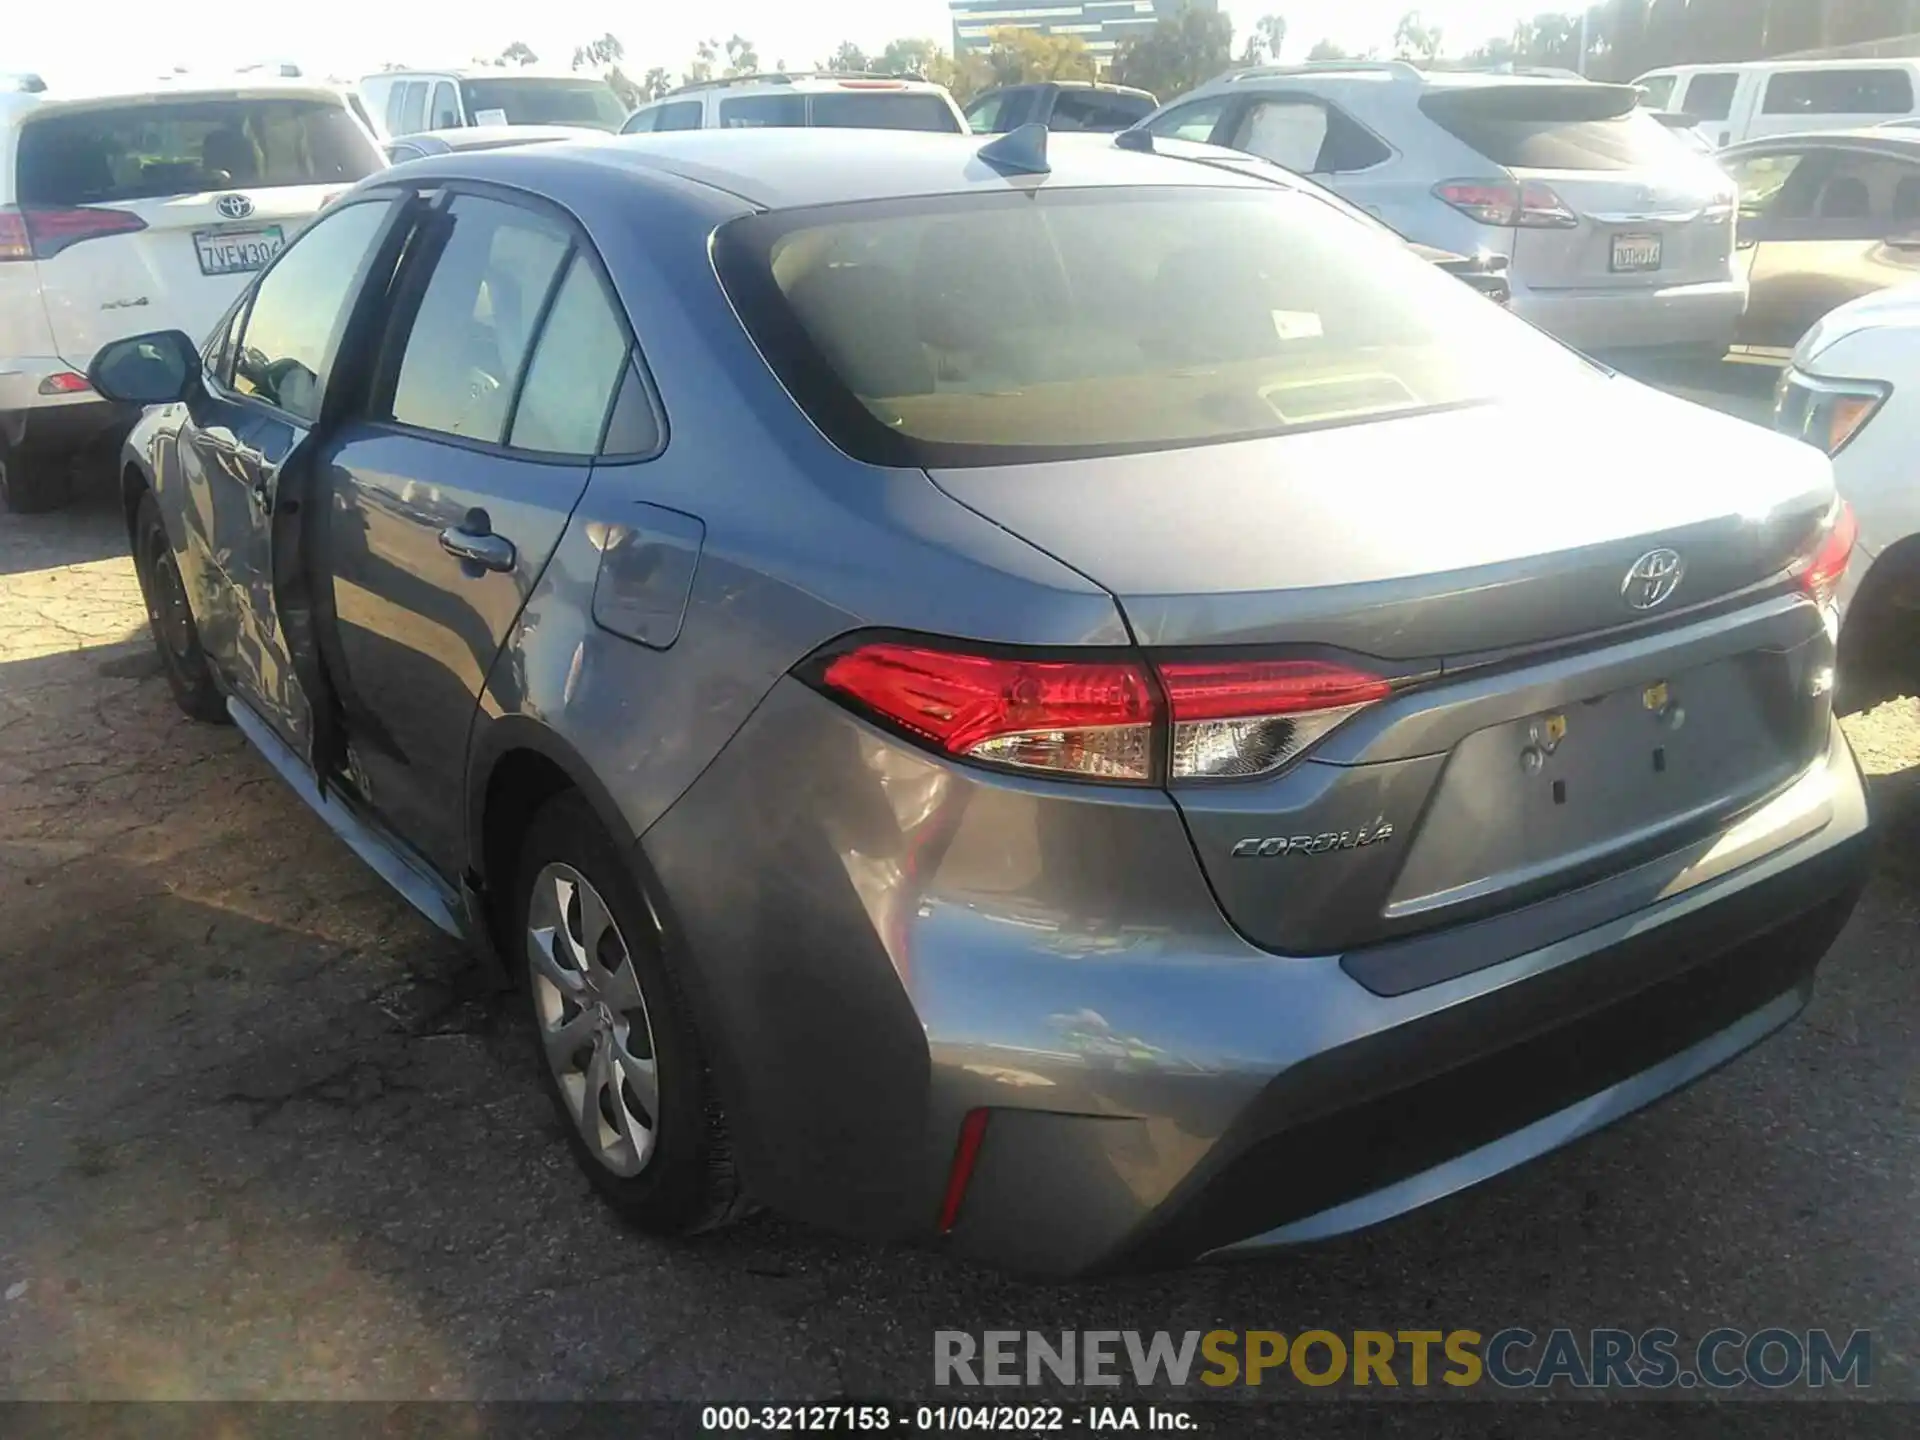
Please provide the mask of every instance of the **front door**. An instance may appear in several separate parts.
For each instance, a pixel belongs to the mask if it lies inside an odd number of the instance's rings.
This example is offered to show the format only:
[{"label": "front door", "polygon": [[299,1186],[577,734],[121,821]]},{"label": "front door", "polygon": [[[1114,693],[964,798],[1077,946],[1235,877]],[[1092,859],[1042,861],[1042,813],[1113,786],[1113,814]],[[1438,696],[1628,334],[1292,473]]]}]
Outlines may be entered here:
[{"label": "front door", "polygon": [[188,414],[179,432],[178,453],[189,500],[189,522],[203,559],[202,644],[231,689],[303,755],[311,735],[310,687],[302,682],[287,632],[280,588],[290,557],[288,530],[300,508],[287,492],[304,462],[344,320],[361,277],[394,213],[390,196],[349,205],[317,221],[273,263],[209,357],[203,385],[187,405]]},{"label": "front door", "polygon": [[463,863],[466,748],[478,700],[494,660],[548,561],[585,486],[628,362],[630,339],[624,318],[584,240],[559,216],[482,193],[448,195],[398,282],[394,311],[364,410],[333,434],[320,458],[329,505],[319,548],[332,588],[334,681],[347,728],[352,781],[385,823],[445,875],[458,875]]}]

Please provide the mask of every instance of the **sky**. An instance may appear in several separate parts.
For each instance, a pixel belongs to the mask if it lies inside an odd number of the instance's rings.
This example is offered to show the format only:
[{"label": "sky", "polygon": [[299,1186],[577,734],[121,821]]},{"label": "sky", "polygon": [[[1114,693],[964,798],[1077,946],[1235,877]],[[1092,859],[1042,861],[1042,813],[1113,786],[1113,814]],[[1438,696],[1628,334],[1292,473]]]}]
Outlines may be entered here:
[{"label": "sky", "polygon": [[[143,0],[98,0],[85,6],[13,0],[0,27],[0,71],[38,71],[57,89],[90,79],[143,80],[178,65],[218,70],[257,60],[294,60],[311,75],[356,76],[390,61],[418,66],[464,64],[523,39],[546,62],[566,63],[575,45],[611,30],[627,48],[626,70],[637,75],[656,63],[680,74],[699,39],[741,33],[755,43],[763,63],[801,66],[825,58],[843,38],[875,51],[892,38],[919,34],[950,44],[948,11],[942,0],[713,0],[670,6],[624,0],[447,0],[320,0],[320,4],[176,5]],[[1450,49],[1462,50],[1510,29],[1516,18],[1556,7],[1553,0],[1223,0],[1239,39],[1263,13],[1281,13],[1289,19],[1288,59],[1302,58],[1316,39],[1330,38],[1350,48],[1389,47],[1399,16],[1417,5],[1427,22],[1444,28]]]}]

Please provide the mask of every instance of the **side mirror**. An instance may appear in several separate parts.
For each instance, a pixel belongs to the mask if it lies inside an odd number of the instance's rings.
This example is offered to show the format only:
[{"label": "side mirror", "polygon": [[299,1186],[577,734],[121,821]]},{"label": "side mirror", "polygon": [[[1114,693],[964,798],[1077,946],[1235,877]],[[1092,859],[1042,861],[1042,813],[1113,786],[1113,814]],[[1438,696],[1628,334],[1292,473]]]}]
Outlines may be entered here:
[{"label": "side mirror", "polygon": [[96,354],[86,376],[96,391],[108,400],[145,405],[169,404],[186,399],[198,377],[199,349],[189,336],[175,329],[136,336],[109,343]]}]

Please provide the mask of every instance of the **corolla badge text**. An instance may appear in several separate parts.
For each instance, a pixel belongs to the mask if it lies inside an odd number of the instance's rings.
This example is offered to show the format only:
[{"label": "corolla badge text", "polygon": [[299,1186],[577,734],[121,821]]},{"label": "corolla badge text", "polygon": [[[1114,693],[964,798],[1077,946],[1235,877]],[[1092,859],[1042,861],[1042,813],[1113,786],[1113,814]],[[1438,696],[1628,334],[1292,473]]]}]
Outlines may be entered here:
[{"label": "corolla badge text", "polygon": [[1296,855],[1313,855],[1362,847],[1387,840],[1394,834],[1394,827],[1382,817],[1357,830],[1293,836],[1249,837],[1236,842],[1231,851],[1232,858],[1268,858]]}]

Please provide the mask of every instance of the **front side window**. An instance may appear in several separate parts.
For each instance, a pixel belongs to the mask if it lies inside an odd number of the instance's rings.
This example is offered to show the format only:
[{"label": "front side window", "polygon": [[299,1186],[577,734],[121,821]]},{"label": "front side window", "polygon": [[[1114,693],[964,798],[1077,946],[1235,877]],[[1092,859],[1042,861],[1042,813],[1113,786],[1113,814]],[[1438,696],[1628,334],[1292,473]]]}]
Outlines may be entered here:
[{"label": "front side window", "polygon": [[1636,83],[1643,95],[1645,104],[1652,109],[1665,109],[1673,94],[1678,78],[1672,75],[1654,75],[1644,77]]},{"label": "front side window", "polygon": [[1694,75],[1689,82],[1682,105],[1685,112],[1705,121],[1724,121],[1729,118],[1738,86],[1739,75],[1735,72],[1711,72]]},{"label": "front side window", "polygon": [[588,457],[598,450],[614,393],[623,378],[628,350],[627,337],[615,302],[590,263],[577,252],[559,289],[530,362],[512,424],[509,443],[513,448]]},{"label": "front side window", "polygon": [[1178,107],[1160,116],[1146,127],[1153,135],[1200,142],[1210,141],[1225,109],[1226,101],[1222,98],[1213,98]]},{"label": "front side window", "polygon": [[429,86],[426,80],[411,80],[405,82],[400,115],[401,127],[399,133],[415,133],[426,128],[426,115]]},{"label": "front side window", "polygon": [[1777,72],[1767,83],[1762,112],[1771,115],[1906,115],[1914,110],[1914,92],[1910,75],[1903,69],[1878,68],[1851,70],[1792,70]]},{"label": "front side window", "polygon": [[404,343],[391,405],[394,421],[443,434],[498,444],[503,438],[515,390],[542,306],[571,245],[563,228],[519,207],[465,194],[455,200],[444,217],[449,229]]},{"label": "front side window", "polygon": [[259,281],[233,360],[232,387],[237,393],[257,398],[310,424],[318,418],[321,380],[326,356],[350,304],[355,279],[380,234],[392,203],[372,200],[325,213],[294,240]]},{"label": "front side window", "polygon": [[1590,372],[1582,360],[1419,259],[1384,227],[1356,222],[1313,197],[1283,189],[1191,187],[1027,191],[927,198],[746,217],[720,229],[715,252],[735,306],[789,392],[845,451],[879,464],[970,465],[1175,448],[1489,400]]},{"label": "front side window", "polygon": [[111,203],[220,190],[352,183],[382,168],[381,154],[344,105],[317,99],[216,97],[151,100],[56,112],[32,119],[21,127],[16,158],[20,203],[63,206]]},{"label": "front side window", "polygon": [[963,113],[970,129],[975,134],[988,134],[999,133],[998,121],[1008,95],[1006,90],[992,92],[972,102]]}]

